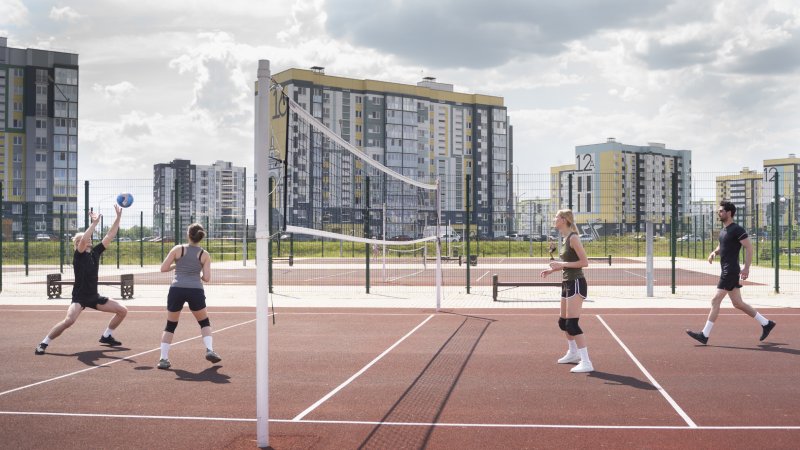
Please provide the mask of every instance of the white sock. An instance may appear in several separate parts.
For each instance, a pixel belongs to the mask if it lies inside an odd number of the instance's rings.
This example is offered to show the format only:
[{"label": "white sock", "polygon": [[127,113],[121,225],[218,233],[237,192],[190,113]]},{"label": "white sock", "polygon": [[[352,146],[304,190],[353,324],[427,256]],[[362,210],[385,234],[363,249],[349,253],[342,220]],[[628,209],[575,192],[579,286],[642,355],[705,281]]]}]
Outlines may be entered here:
[{"label": "white sock", "polygon": [[713,322],[707,321],[705,326],[702,331],[702,332],[705,337],[709,337],[714,324]]},{"label": "white sock", "polygon": [[161,345],[161,359],[168,359],[168,355],[170,347],[171,344],[162,342]]},{"label": "white sock", "polygon": [[755,317],[754,317],[762,326],[766,326],[769,322],[768,320],[759,313],[756,313]]},{"label": "white sock", "polygon": [[585,347],[578,349],[578,353],[579,352],[581,357],[581,361],[586,361],[584,362],[590,363],[591,362],[589,358],[588,351],[588,347]]},{"label": "white sock", "polygon": [[213,351],[212,342],[212,336],[204,336],[203,339],[203,341],[207,349]]},{"label": "white sock", "polygon": [[104,333],[103,332],[103,337],[108,337],[112,335],[113,331],[112,329],[108,328],[107,327]]},{"label": "white sock", "polygon": [[568,350],[569,353],[577,353],[578,350],[577,345],[575,340],[568,340],[569,349]]},{"label": "white sock", "polygon": [[48,334],[48,336],[44,336],[46,337],[41,341],[43,344],[49,345],[49,344],[51,341]]}]

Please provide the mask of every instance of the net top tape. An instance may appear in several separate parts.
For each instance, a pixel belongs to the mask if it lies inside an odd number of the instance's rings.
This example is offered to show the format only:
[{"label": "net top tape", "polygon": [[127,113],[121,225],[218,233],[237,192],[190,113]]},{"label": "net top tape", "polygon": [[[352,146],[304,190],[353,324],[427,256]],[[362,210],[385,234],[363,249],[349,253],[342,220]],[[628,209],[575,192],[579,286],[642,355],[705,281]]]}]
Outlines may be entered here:
[{"label": "net top tape", "polygon": [[432,184],[424,183],[399,173],[374,160],[366,154],[339,136],[334,133],[328,132],[329,128],[308,112],[292,99],[287,96],[285,97],[291,104],[290,110],[303,117],[307,122],[312,123],[327,137],[335,142],[368,164],[381,171],[384,172],[397,179],[420,188],[430,190],[437,190],[436,184]]},{"label": "net top tape", "polygon": [[413,240],[403,241],[393,241],[376,239],[372,239],[319,230],[310,228],[291,225],[287,225],[285,232],[292,233],[296,233],[300,234],[345,241],[370,244],[396,246],[401,245],[412,245],[435,241],[437,238],[434,236]]}]

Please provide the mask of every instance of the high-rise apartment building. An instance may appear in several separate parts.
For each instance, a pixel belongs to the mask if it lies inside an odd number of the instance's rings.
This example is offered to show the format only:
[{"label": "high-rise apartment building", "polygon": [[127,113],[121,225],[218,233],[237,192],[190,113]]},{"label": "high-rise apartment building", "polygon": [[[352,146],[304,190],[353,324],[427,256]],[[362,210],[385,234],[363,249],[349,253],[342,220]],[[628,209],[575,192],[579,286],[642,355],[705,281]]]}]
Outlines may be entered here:
[{"label": "high-rise apartment building", "polygon": [[[453,86],[427,78],[415,85],[345,78],[325,75],[321,67],[311,70],[291,69],[275,74],[274,78],[293,99],[334,132],[372,158],[404,175],[427,182],[440,178],[442,185],[441,207],[443,223],[462,231],[466,223],[466,176],[471,174],[472,212],[472,230],[482,236],[502,236],[513,227],[513,212],[511,185],[513,156],[512,132],[506,108],[501,97],[453,92]],[[325,175],[321,153],[312,148],[308,155],[299,155],[289,169],[293,187],[287,197],[288,210],[296,225],[318,228],[326,219],[313,206],[327,192],[336,192],[341,206],[341,217],[332,218],[331,228],[347,229],[346,223],[359,223],[363,209],[363,167],[341,162],[343,169],[336,177]],[[435,224],[435,211],[419,207],[413,198],[403,195],[387,199],[386,193],[392,186],[371,185],[370,206],[377,209],[386,202],[386,238],[401,236],[417,237],[425,226]],[[277,195],[282,196],[283,187],[279,182]],[[274,145],[284,147],[279,139]]]},{"label": "high-rise apartment building", "polygon": [[217,239],[242,237],[246,216],[246,168],[233,166],[231,162],[217,161],[211,165],[197,165],[188,160],[177,159],[169,163],[154,164],[154,187],[153,196],[154,226],[156,234],[160,234],[162,219],[165,238],[175,237],[176,224],[179,239],[183,239],[186,227],[193,222],[197,222],[206,227],[208,236]]},{"label": "high-rise apartment building", "polygon": [[[558,177],[551,181],[551,190],[558,201],[558,208],[566,208],[570,201],[577,221],[586,225],[584,232],[603,229],[608,233],[642,232],[646,221],[652,221],[657,233],[669,232],[673,204],[677,204],[677,212],[680,217],[690,211],[691,193],[691,150],[668,150],[664,144],[654,142],[644,146],[628,145],[616,142],[615,138],[610,138],[604,143],[575,146],[576,163],[571,170],[551,170],[551,176]],[[672,186],[673,172],[677,179],[677,199],[673,199]],[[571,175],[572,183],[567,182]]]},{"label": "high-rise apartment building", "polygon": [[[74,231],[77,227],[78,104],[78,54],[32,49],[20,49],[8,47],[6,37],[0,37],[0,179],[4,185],[3,218],[11,222],[10,231],[17,237],[27,232],[32,240],[34,233],[46,233],[52,236]],[[63,208],[65,219],[64,230],[61,230],[60,212]]]},{"label": "high-rise apartment building", "polygon": [[[774,202],[776,197],[779,203],[778,220],[779,226],[783,229],[789,226],[795,227],[798,223],[797,201],[800,196],[800,159],[793,153],[784,158],[768,159],[763,161],[764,169],[764,203]],[[777,179],[777,196],[775,189]]]},{"label": "high-rise apartment building", "polygon": [[[756,230],[765,224],[762,209],[766,195],[764,191],[764,173],[744,167],[739,174],[735,174],[716,177],[716,204],[723,200],[731,201],[736,206],[737,210],[734,220],[748,230]],[[710,218],[717,220],[716,213]]]}]

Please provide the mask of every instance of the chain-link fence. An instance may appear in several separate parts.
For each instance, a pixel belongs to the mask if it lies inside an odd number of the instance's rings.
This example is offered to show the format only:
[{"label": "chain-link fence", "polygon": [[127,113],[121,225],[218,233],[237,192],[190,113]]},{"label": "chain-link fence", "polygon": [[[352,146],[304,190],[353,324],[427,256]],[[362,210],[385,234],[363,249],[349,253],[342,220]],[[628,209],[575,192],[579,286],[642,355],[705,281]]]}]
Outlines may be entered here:
[{"label": "chain-link fence", "polygon": [[[730,200],[738,207],[734,220],[748,231],[753,247],[751,275],[747,285],[768,292],[800,292],[800,280],[795,276],[800,260],[795,228],[797,224],[796,181],[790,177],[719,173],[696,173],[684,180],[669,173],[643,173],[631,180],[626,175],[555,170],[541,174],[511,174],[490,184],[462,176],[441,179],[443,285],[486,290],[494,273],[504,280],[536,281],[560,242],[551,222],[558,209],[572,208],[587,255],[594,259],[586,273],[595,293],[614,295],[624,286],[626,295],[644,295],[646,257],[645,222],[653,223],[654,285],[675,294],[710,293],[716,284],[720,266],[705,261],[716,246],[721,225],[716,215],[720,199]],[[425,258],[436,254],[432,243],[425,250],[397,247],[384,258],[382,250],[350,242],[291,235],[280,232],[284,216],[294,213],[278,198],[258,203],[252,177],[241,182],[239,188],[212,189],[208,186],[182,187],[178,182],[156,186],[152,180],[82,180],[75,198],[53,202],[33,188],[16,193],[2,186],[2,233],[0,257],[0,288],[16,283],[43,283],[47,273],[62,273],[71,277],[72,235],[87,228],[90,208],[104,216],[93,237],[96,244],[105,235],[114,219],[113,203],[120,192],[132,193],[135,203],[123,211],[119,233],[103,256],[101,276],[135,271],[137,284],[168,284],[170,279],[157,268],[172,245],[186,243],[185,230],[190,223],[199,222],[208,230],[204,244],[218,268],[215,283],[255,284],[255,205],[272,204],[273,267],[273,290],[292,292],[318,284],[357,290],[364,288],[367,256],[371,257],[371,282],[378,287],[433,285]],[[374,193],[368,215],[362,206],[351,214],[338,213],[330,216],[349,218],[346,223],[325,222],[326,229],[336,233],[362,232],[366,216],[370,233],[380,237],[392,216],[408,217],[407,210],[414,210],[413,198],[399,215],[384,210],[380,192]],[[417,224],[405,224],[399,240],[420,237],[434,225],[428,211],[419,211]],[[397,272],[386,276],[386,264],[397,266]]]}]

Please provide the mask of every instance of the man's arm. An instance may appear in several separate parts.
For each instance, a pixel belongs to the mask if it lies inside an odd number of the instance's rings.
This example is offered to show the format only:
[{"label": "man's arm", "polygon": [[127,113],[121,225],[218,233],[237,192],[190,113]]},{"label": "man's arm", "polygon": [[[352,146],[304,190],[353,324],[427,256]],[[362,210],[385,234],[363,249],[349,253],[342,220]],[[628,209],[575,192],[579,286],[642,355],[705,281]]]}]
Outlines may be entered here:
[{"label": "man's arm", "polygon": [[741,271],[741,278],[746,279],[749,275],[749,268],[751,264],[753,252],[753,248],[752,244],[749,239],[750,238],[746,238],[741,241],[741,243],[745,250],[745,263],[744,267]]},{"label": "man's arm", "polygon": [[116,235],[119,228],[121,217],[122,208],[118,205],[114,203],[114,207],[116,211],[116,216],[115,220],[113,224],[104,238],[103,237],[102,243],[104,247],[108,248],[111,242]]},{"label": "man's arm", "polygon": [[100,220],[101,215],[91,212],[90,217],[92,221],[90,225],[83,233],[81,239],[77,242],[76,249],[79,253],[84,252],[91,244],[91,239],[96,227]]}]

